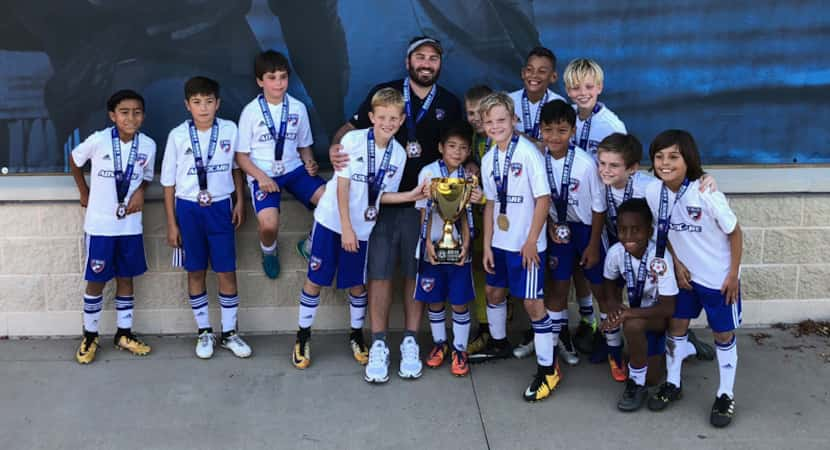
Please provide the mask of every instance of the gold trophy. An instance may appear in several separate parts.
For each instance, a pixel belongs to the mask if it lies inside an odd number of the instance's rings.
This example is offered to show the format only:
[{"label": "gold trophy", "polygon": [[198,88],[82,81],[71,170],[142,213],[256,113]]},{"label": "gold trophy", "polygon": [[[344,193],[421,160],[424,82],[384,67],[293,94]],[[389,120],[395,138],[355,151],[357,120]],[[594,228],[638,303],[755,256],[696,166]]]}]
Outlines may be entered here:
[{"label": "gold trophy", "polygon": [[457,178],[433,178],[430,187],[431,196],[435,210],[443,220],[443,234],[439,240],[433,242],[437,264],[457,264],[461,259],[462,248],[463,243],[454,239],[453,234],[453,227],[456,222],[465,212],[472,193],[478,184],[478,180],[474,175],[467,179]]}]

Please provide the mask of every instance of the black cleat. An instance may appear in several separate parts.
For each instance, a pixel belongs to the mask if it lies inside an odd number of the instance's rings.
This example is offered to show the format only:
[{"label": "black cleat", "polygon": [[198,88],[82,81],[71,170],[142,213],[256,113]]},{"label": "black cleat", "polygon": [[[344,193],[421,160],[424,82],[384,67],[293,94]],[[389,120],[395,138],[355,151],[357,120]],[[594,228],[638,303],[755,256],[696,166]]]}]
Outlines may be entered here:
[{"label": "black cleat", "polygon": [[730,424],[735,413],[735,404],[734,399],[730,398],[727,394],[723,394],[719,397],[717,397],[713,405],[710,417],[710,423],[717,428],[722,428],[727,426]]},{"label": "black cleat", "polygon": [[507,338],[499,340],[491,338],[485,348],[477,353],[469,355],[469,363],[473,364],[496,359],[504,359],[512,357],[511,345]]},{"label": "black cleat", "polygon": [[673,401],[679,400],[682,396],[682,389],[668,382],[663,382],[655,394],[648,399],[647,406],[652,411],[661,411],[664,409]]},{"label": "black cleat", "polygon": [[636,411],[642,407],[645,402],[648,395],[647,387],[638,385],[630,378],[625,381],[625,388],[617,404],[618,410],[626,412],[631,412]]}]

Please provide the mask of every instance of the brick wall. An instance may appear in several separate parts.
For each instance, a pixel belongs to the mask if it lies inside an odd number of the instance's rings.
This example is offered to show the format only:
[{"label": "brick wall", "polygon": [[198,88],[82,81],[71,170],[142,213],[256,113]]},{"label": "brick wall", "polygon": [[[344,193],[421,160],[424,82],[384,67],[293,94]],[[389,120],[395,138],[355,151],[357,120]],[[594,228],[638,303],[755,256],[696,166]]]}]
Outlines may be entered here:
[{"label": "brick wall", "polygon": [[[745,325],[757,325],[830,316],[830,194],[733,194],[728,196],[745,233],[742,278]],[[74,335],[81,330],[81,301],[84,284],[82,277],[84,247],[82,240],[83,211],[74,201],[5,202],[0,203],[0,336],[43,335]],[[305,265],[294,249],[295,244],[310,228],[312,217],[300,204],[290,198],[284,199],[280,238],[282,273],[277,281],[268,280],[261,271],[255,221],[249,207],[247,220],[237,237],[239,295],[241,299],[240,326],[242,330],[259,332],[290,331],[296,328],[297,296],[305,275]],[[192,333],[193,319],[187,302],[185,273],[170,269],[171,249],[165,245],[165,220],[162,202],[151,199],[144,212],[145,243],[149,272],[136,280],[136,330],[145,333]],[[327,289],[323,295],[315,327],[323,329],[345,329],[348,325],[348,313],[344,296]],[[112,298],[113,286],[109,285],[102,332],[114,331]],[[393,312],[393,327],[401,327],[400,301],[396,301],[396,308]],[[212,303],[215,308],[215,278],[208,276]],[[213,310],[212,318],[218,322],[218,310]]]}]

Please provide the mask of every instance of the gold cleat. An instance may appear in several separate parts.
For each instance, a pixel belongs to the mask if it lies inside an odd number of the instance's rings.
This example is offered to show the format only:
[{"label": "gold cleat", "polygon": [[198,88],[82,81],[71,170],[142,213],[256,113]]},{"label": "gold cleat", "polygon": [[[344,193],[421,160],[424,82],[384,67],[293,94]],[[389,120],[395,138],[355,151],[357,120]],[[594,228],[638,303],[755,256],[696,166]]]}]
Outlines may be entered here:
[{"label": "gold cleat", "polygon": [[149,354],[151,350],[151,347],[140,340],[134,335],[131,333],[118,336],[115,341],[115,347],[120,350],[125,350],[130,352],[134,355],[141,356],[145,356]]},{"label": "gold cleat", "polygon": [[291,361],[295,368],[302,369],[308,368],[311,362],[310,353],[310,345],[309,340],[302,341],[298,339],[294,344]]},{"label": "gold cleat", "polygon": [[561,380],[561,377],[558,364],[555,364],[554,373],[546,374],[539,371],[535,376],[529,387],[528,387],[523,396],[526,401],[533,402],[539,401],[549,397],[558,386]]},{"label": "gold cleat", "polygon": [[76,359],[78,363],[86,365],[92,362],[95,358],[99,343],[99,339],[97,335],[94,337],[84,336],[80,345],[76,353]]}]

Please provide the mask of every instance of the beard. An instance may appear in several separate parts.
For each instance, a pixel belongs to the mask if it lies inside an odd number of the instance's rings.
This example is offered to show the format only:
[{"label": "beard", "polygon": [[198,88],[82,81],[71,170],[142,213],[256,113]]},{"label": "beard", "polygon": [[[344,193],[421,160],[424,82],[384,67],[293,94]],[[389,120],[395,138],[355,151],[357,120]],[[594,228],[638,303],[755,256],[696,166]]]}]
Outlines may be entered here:
[{"label": "beard", "polygon": [[429,87],[436,83],[437,80],[440,73],[440,69],[432,73],[423,75],[418,74],[416,69],[410,66],[408,73],[410,80],[424,87]]}]

